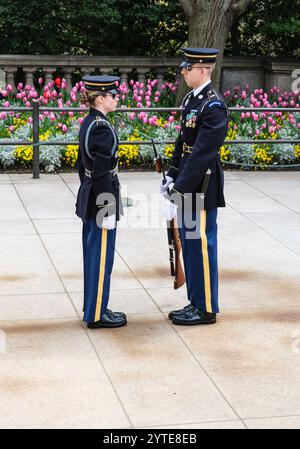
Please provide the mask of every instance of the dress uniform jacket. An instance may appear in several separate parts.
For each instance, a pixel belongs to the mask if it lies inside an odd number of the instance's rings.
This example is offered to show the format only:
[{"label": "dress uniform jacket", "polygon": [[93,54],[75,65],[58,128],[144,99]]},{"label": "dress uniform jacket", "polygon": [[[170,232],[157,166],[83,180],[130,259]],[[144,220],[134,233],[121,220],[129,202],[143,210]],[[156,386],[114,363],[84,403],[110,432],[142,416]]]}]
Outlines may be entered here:
[{"label": "dress uniform jacket", "polygon": [[224,178],[223,171],[219,157],[218,152],[224,141],[227,132],[228,122],[228,111],[225,103],[223,99],[217,91],[213,89],[211,82],[194,98],[192,91],[187,95],[183,102],[183,111],[182,116],[181,131],[176,143],[170,167],[168,173],[175,181],[172,191],[179,192],[180,194],[201,192],[201,188],[206,171],[210,168],[211,172],[209,183],[204,202],[204,209],[211,209],[225,206],[224,193]]},{"label": "dress uniform jacket", "polygon": [[117,167],[118,139],[113,129],[104,114],[92,107],[81,125],[79,140],[78,171],[81,183],[77,196],[76,209],[76,214],[84,220],[89,219],[96,219],[99,209],[96,204],[96,200],[99,194],[107,193],[113,195],[114,200],[113,204],[107,203],[114,207],[108,207],[108,214],[116,213],[117,220],[119,220],[121,212],[120,191],[120,185],[116,171]]}]

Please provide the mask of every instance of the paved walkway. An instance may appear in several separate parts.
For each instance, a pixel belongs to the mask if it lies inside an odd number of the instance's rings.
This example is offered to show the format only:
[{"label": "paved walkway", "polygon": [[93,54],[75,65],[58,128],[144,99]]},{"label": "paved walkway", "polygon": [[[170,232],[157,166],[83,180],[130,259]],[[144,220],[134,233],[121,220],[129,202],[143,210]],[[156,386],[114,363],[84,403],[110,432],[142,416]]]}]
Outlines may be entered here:
[{"label": "paved walkway", "polygon": [[[168,272],[168,255],[165,230],[158,228],[159,216],[156,197],[149,195],[157,191],[159,176],[155,173],[122,173],[123,195],[134,199],[136,206],[126,209],[126,215],[118,235],[116,263],[112,281],[111,307],[128,313],[128,325],[121,329],[88,331],[81,321],[82,285],[81,223],[74,215],[74,199],[78,186],[76,174],[42,175],[40,180],[33,180],[30,175],[0,175],[0,384],[1,390],[0,413],[0,428],[127,428],[131,427],[192,428],[219,428],[300,427],[300,173],[244,173],[232,172],[226,174],[226,192],[228,207],[219,211],[220,300],[223,312],[215,326],[173,327],[167,320],[168,311],[186,304],[184,287],[174,292]],[[138,224],[141,229],[128,229],[125,223]]]}]

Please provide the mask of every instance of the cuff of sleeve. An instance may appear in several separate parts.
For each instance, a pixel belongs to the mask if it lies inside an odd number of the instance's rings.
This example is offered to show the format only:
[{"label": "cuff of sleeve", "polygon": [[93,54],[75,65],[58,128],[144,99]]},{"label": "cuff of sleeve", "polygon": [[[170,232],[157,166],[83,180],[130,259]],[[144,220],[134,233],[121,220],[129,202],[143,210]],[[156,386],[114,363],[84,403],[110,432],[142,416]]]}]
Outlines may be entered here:
[{"label": "cuff of sleeve", "polygon": [[175,181],[179,173],[179,169],[173,166],[170,166],[168,171],[167,176],[169,176],[173,178],[174,180]]}]

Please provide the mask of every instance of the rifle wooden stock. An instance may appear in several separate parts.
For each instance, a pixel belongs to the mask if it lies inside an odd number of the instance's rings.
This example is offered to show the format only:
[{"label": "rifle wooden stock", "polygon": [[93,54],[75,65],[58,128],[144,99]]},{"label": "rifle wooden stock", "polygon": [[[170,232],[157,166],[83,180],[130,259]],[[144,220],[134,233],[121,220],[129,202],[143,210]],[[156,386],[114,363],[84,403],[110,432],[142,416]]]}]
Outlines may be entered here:
[{"label": "rifle wooden stock", "polygon": [[[185,282],[185,277],[180,258],[181,245],[178,228],[176,223],[174,219],[170,220],[172,221],[167,221],[167,231],[169,251],[169,256],[171,276],[175,277],[174,278],[174,289],[177,289],[182,286]],[[164,181],[166,181],[165,172],[162,159],[157,152],[153,139],[151,138],[155,156],[155,163],[156,169],[158,173],[162,173]]]},{"label": "rifle wooden stock", "polygon": [[160,173],[162,172],[162,165],[161,158],[159,157],[155,159],[155,162],[156,170],[159,174]]},{"label": "rifle wooden stock", "polygon": [[175,261],[175,272],[174,285],[174,289],[177,289],[181,287],[185,282],[185,275],[182,266],[180,256],[181,249],[181,245],[178,228],[174,218],[170,222],[170,229],[171,233],[174,252],[175,258],[174,263]]}]

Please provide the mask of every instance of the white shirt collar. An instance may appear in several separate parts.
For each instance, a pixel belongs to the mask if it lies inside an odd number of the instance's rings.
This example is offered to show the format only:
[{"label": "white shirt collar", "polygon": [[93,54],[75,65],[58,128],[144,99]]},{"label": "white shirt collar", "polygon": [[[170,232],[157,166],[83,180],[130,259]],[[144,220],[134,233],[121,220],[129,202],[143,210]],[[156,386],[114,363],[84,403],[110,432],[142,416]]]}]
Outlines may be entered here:
[{"label": "white shirt collar", "polygon": [[208,80],[208,81],[201,85],[197,88],[193,90],[193,94],[195,98],[207,85],[211,83],[211,80]]}]

